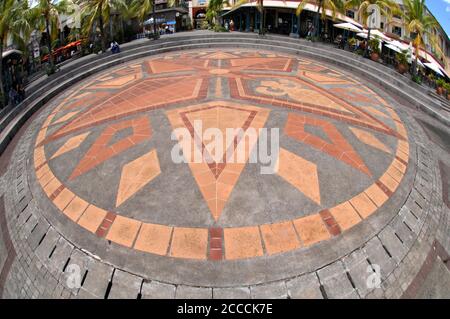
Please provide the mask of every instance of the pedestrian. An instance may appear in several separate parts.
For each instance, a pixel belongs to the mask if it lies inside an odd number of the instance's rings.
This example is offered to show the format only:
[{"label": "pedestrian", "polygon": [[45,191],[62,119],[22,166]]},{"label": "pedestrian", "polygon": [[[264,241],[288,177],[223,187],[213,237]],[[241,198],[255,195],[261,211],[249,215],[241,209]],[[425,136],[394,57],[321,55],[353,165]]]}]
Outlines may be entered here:
[{"label": "pedestrian", "polygon": [[232,20],[230,20],[230,31],[234,31],[234,21]]},{"label": "pedestrian", "polygon": [[13,88],[15,87],[11,87],[9,91],[9,102],[12,106],[16,106],[17,104],[17,93],[15,89]]},{"label": "pedestrian", "polygon": [[120,53],[120,47],[118,43],[117,43],[114,39],[112,43],[111,41],[111,51],[113,54],[118,53]]},{"label": "pedestrian", "polygon": [[17,91],[18,95],[18,99],[19,103],[23,102],[25,99],[25,90],[23,84],[19,84],[18,87]]}]

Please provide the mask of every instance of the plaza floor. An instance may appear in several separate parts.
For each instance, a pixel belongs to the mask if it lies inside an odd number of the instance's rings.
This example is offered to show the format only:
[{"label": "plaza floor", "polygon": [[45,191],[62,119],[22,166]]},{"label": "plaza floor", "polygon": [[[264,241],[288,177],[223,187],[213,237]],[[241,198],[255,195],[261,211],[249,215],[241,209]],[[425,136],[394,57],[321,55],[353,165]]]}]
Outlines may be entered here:
[{"label": "plaza floor", "polygon": [[[220,289],[221,296],[258,297],[295,297],[295,290],[302,297],[365,297],[374,288],[367,284],[367,268],[376,273],[378,262],[367,257],[375,251],[394,263],[380,265],[386,279],[408,252],[397,258],[398,251],[414,236],[426,222],[415,211],[429,203],[438,209],[446,209],[441,197],[439,172],[421,129],[404,107],[377,87],[336,68],[302,57],[243,49],[213,49],[175,52],[134,61],[95,75],[74,86],[47,104],[31,122],[13,154],[3,188],[5,208],[13,207],[18,210],[15,223],[7,222],[18,252],[24,240],[43,268],[52,265],[45,276],[57,277],[55,286],[63,285],[61,296],[124,297],[117,288],[140,297],[148,284],[149,297],[170,297],[181,289],[178,296],[195,297],[208,289]],[[226,136],[228,127],[255,134],[253,139],[233,133],[212,150],[202,138],[214,129]],[[72,264],[81,272],[82,283],[73,290],[66,285]],[[386,225],[397,217],[402,228],[391,232]],[[349,257],[356,249],[365,255],[351,265]],[[21,195],[19,181],[26,179],[30,193]],[[22,196],[32,198],[33,203],[21,208]],[[17,259],[33,265],[33,259],[27,254]],[[14,280],[14,274],[6,273],[2,285]],[[284,282],[287,293],[278,293],[278,281]],[[201,154],[201,161],[193,160],[196,150]],[[180,129],[188,132],[187,136],[175,133]],[[416,177],[427,170],[427,178]],[[173,160],[180,153],[182,161]]]}]

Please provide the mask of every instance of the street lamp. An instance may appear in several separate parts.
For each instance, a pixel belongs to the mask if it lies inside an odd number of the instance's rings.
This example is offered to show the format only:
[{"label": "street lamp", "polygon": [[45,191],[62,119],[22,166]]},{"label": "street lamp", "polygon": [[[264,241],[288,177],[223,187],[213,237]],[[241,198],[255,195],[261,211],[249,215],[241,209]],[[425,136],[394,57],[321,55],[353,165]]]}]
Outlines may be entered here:
[{"label": "street lamp", "polygon": [[368,19],[369,23],[368,24],[368,30],[367,43],[365,49],[364,56],[367,57],[368,57],[368,52],[370,37],[371,31],[370,22],[371,16],[375,13],[375,9],[372,9],[371,13],[369,14]]}]

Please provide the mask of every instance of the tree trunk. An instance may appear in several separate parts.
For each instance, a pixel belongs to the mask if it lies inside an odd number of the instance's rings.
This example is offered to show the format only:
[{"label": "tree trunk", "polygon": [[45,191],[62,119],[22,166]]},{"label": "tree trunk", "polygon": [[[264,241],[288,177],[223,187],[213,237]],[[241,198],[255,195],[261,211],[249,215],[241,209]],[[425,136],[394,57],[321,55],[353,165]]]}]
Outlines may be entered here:
[{"label": "tree trunk", "polygon": [[154,39],[158,39],[159,37],[159,32],[157,32],[156,27],[156,23],[155,6],[155,0],[153,0],[152,5],[152,13],[153,23]]},{"label": "tree trunk", "polygon": [[320,1],[318,5],[318,8],[317,13],[314,20],[314,31],[312,35],[312,36],[317,38],[320,34],[319,35],[320,21],[320,10],[323,4],[323,1]]},{"label": "tree trunk", "polygon": [[[6,107],[6,96],[3,84],[3,62],[1,58],[0,61],[0,89],[2,101],[2,107]],[[2,57],[3,51],[3,38],[0,38],[0,57]]]},{"label": "tree trunk", "polygon": [[99,21],[99,25],[101,36],[101,41],[102,51],[103,53],[106,52],[106,34],[104,28],[104,23],[102,14],[100,12]]},{"label": "tree trunk", "polygon": [[49,59],[50,69],[53,69],[54,63],[52,51],[51,38],[49,24],[49,20],[47,16],[46,18],[46,24],[47,40],[47,44],[49,52]]},{"label": "tree trunk", "polygon": [[[416,76],[418,72],[417,73],[418,64],[419,50],[420,41],[417,38],[417,41],[415,47],[416,54],[413,67],[413,76]],[[418,38],[418,35],[417,36]]]},{"label": "tree trunk", "polygon": [[264,35],[265,33],[264,29],[265,19],[265,11],[264,7],[263,0],[261,0],[261,7],[260,14],[261,12],[260,31],[260,35]]}]

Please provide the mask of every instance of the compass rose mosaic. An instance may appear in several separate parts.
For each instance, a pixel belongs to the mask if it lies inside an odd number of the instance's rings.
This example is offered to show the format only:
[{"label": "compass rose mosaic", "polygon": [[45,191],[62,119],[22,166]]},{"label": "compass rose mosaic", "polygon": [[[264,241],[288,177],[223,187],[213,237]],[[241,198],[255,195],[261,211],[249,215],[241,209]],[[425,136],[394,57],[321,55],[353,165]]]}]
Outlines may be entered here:
[{"label": "compass rose mosaic", "polygon": [[[34,163],[36,182],[47,199],[68,221],[90,232],[100,240],[104,240],[147,253],[166,257],[221,261],[269,256],[304,248],[340,235],[370,216],[388,202],[399,186],[408,168],[409,156],[408,134],[402,121],[388,101],[350,76],[313,61],[288,55],[242,50],[211,50],[172,53],[134,61],[90,78],[60,98],[43,123],[35,138]],[[195,140],[198,135],[214,128],[225,135],[229,127],[244,132],[279,129],[278,149],[274,163],[276,168],[272,174],[261,174],[262,163],[250,161],[253,153],[260,151],[257,144],[263,139],[260,132],[250,141],[235,134],[213,153],[204,152],[206,145]],[[176,162],[172,159],[175,146],[180,146],[186,161]],[[202,160],[198,162],[188,158],[189,150],[201,150]],[[241,161],[230,161],[237,153],[243,142],[247,144]],[[187,140],[173,134],[176,129],[185,129],[192,138]],[[200,132],[193,127],[199,122],[203,125]]]}]

